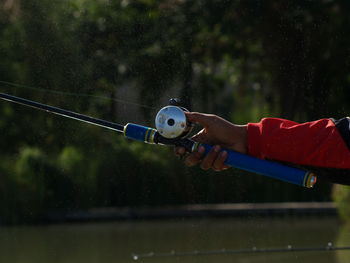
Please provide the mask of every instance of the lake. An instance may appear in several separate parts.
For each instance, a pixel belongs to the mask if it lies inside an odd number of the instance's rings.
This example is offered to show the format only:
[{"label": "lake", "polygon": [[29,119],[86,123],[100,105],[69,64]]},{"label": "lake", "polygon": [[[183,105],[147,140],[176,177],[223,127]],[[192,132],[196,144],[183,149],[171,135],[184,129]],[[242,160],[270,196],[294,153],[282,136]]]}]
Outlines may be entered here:
[{"label": "lake", "polygon": [[297,252],[277,253],[266,253],[223,255],[154,258],[144,258],[134,261],[131,255],[135,253],[182,251],[184,252],[198,250],[202,251],[223,249],[267,248],[286,247],[290,245],[297,247],[315,247],[326,246],[329,241],[336,245],[345,246],[350,244],[350,227],[341,225],[336,217],[254,218],[247,218],[234,218],[186,219],[154,221],[127,221],[77,224],[59,224],[55,225],[0,227],[0,262],[19,263],[79,263],[144,262],[199,262],[203,263],[214,262],[235,262],[239,263],[272,262],[295,262],[299,263],[310,262],[326,263],[334,262],[341,263],[349,262],[350,256],[350,251]]}]

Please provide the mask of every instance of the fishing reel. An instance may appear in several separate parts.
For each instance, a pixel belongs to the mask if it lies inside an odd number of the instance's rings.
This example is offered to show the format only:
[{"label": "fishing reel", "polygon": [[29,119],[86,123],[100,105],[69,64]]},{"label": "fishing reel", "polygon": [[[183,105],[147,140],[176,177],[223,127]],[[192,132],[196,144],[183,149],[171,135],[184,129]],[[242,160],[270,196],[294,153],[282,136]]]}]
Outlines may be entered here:
[{"label": "fishing reel", "polygon": [[194,125],[188,121],[186,117],[185,112],[190,112],[186,108],[182,107],[178,99],[171,99],[169,102],[170,105],[163,107],[157,114],[155,120],[155,125],[157,130],[162,137],[169,139],[178,139],[187,137],[192,130]]}]

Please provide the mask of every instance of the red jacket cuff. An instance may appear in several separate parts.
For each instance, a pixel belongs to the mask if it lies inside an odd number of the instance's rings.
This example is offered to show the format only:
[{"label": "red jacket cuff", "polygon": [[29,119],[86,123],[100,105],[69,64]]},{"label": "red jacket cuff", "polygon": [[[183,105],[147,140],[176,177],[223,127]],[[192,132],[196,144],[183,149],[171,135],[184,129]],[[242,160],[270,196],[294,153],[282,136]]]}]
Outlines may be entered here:
[{"label": "red jacket cuff", "polygon": [[262,134],[261,128],[261,124],[259,123],[248,123],[247,128],[247,144],[248,154],[255,157],[259,158],[263,158],[262,154],[261,145],[261,132]]}]

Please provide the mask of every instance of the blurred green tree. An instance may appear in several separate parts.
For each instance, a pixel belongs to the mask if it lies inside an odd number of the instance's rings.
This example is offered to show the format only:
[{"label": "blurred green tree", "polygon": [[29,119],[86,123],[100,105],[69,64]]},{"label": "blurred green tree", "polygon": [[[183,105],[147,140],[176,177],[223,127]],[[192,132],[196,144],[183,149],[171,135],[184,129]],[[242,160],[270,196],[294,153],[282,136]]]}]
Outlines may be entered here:
[{"label": "blurred green tree", "polygon": [[[212,112],[239,123],[258,120],[264,116],[279,116],[301,121],[325,117],[341,117],[349,113],[349,22],[348,13],[350,3],[344,0],[334,1],[243,1],[121,0],[117,1],[103,0],[96,1],[76,0],[51,1],[47,0],[15,0],[0,2],[0,80],[40,88],[45,91],[1,83],[1,90],[50,104],[115,121],[131,117],[129,111],[123,117],[115,108],[124,101],[117,93],[123,88],[129,93],[136,94],[139,103],[154,107],[163,103],[165,97],[179,96],[192,110]],[[330,200],[330,186],[325,185],[315,190],[309,191],[235,170],[220,175],[184,168],[181,163],[173,158],[170,151],[127,141],[107,131],[6,103],[0,103],[0,128],[3,132],[1,142],[0,164],[3,213],[11,222],[31,211],[38,216],[52,209],[75,209],[96,206],[155,205],[185,203],[243,202],[321,200]],[[153,123],[152,110],[148,108],[142,112],[144,123]],[[22,205],[24,196],[28,196],[26,205]],[[22,193],[14,197],[12,191]],[[103,96],[110,99],[101,99],[96,96]]]}]

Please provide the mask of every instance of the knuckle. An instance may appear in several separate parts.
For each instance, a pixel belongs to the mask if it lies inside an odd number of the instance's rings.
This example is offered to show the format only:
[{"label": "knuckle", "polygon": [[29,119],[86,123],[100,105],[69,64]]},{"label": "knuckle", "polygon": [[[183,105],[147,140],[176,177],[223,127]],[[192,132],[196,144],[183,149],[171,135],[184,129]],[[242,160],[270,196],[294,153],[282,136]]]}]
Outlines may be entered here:
[{"label": "knuckle", "polygon": [[219,162],[216,161],[213,165],[213,169],[216,171],[222,171],[223,169],[223,163]]},{"label": "knuckle", "polygon": [[205,163],[202,163],[200,166],[201,169],[206,171],[207,170],[211,167]]},{"label": "knuckle", "polygon": [[214,162],[214,159],[215,161],[218,155],[218,152],[215,151],[214,147],[213,147],[206,157],[206,159],[212,161],[210,162]]},{"label": "knuckle", "polygon": [[191,167],[195,165],[192,161],[189,161],[185,160],[185,162],[184,162],[187,167]]},{"label": "knuckle", "polygon": [[221,156],[223,155],[219,155],[219,157],[214,161],[213,166],[214,168],[215,166],[216,171],[221,171],[223,170],[225,165],[224,164],[225,159]]},{"label": "knuckle", "polygon": [[193,154],[194,158],[197,158],[195,159],[200,160],[202,156],[201,157],[201,153],[197,152],[194,152]]},{"label": "knuckle", "polygon": [[220,172],[222,170],[216,167],[213,167],[213,170],[216,172]]},{"label": "knuckle", "polygon": [[222,170],[222,167],[216,164],[213,165],[213,170],[217,172]]},{"label": "knuckle", "polygon": [[196,165],[200,160],[195,154],[190,154],[187,158],[186,157],[184,162],[186,166],[191,167]]},{"label": "knuckle", "polygon": [[186,152],[185,151],[183,147],[175,147],[174,150],[175,154],[178,155],[182,155]]}]

